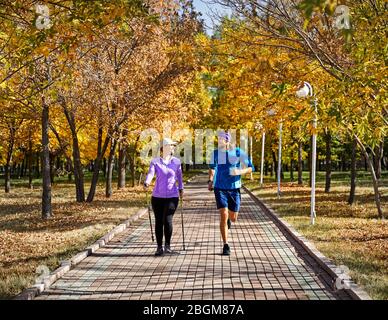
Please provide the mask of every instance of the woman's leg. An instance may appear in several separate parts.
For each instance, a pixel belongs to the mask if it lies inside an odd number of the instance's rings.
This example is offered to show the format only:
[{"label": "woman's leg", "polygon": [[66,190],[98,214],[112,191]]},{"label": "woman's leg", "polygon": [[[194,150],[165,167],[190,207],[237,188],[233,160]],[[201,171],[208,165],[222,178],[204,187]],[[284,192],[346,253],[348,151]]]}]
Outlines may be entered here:
[{"label": "woman's leg", "polygon": [[173,224],[172,222],[174,213],[178,207],[179,202],[179,198],[167,198],[166,201],[164,209],[164,217],[163,215],[164,221],[164,229],[165,241],[165,245],[169,246],[171,240],[173,228]]},{"label": "woman's leg", "polygon": [[160,198],[152,197],[151,202],[154,214],[155,220],[155,233],[158,247],[162,247],[163,237],[163,229],[164,207],[164,199]]}]

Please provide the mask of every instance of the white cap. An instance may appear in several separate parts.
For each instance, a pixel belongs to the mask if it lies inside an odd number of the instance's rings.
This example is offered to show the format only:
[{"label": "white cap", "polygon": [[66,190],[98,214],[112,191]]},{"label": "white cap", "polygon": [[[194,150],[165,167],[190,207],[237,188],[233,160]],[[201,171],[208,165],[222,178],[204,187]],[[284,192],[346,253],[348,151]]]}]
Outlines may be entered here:
[{"label": "white cap", "polygon": [[163,138],[163,139],[160,143],[160,148],[161,148],[166,145],[177,145],[178,143],[169,138]]}]

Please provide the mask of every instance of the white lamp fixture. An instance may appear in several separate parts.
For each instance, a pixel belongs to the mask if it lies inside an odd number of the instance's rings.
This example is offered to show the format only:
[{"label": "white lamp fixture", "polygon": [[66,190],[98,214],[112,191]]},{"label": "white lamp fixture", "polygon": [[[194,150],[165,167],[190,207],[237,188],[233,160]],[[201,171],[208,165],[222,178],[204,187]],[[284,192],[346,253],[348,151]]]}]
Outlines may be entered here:
[{"label": "white lamp fixture", "polygon": [[[281,177],[282,149],[282,120],[280,120],[279,125],[279,136],[278,155],[278,159],[277,178],[277,197],[280,198],[281,192],[281,186],[280,188],[281,181]],[[276,115],[276,111],[274,109],[271,109],[266,113],[270,116],[272,116]]]},{"label": "white lamp fixture", "polygon": [[296,93],[296,96],[299,98],[305,98],[313,95],[313,89],[311,85],[307,82],[304,82],[304,83],[303,87],[299,89]]}]

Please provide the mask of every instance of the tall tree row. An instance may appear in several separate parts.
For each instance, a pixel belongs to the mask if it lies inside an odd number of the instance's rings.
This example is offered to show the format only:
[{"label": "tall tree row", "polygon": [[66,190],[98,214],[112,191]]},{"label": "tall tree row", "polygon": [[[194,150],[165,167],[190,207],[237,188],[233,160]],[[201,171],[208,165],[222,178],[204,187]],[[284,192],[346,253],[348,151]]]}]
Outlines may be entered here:
[{"label": "tall tree row", "polygon": [[[70,178],[74,177],[76,201],[93,201],[104,159],[106,159],[106,196],[111,197],[113,190],[112,186],[113,168],[117,154],[120,159],[120,188],[124,187],[127,147],[137,140],[133,132],[151,125],[162,109],[166,118],[172,112],[181,113],[171,92],[177,86],[188,87],[196,67],[192,52],[192,46],[195,34],[200,31],[201,25],[190,1],[116,1],[67,1],[44,3],[33,1],[0,1],[0,104],[5,111],[0,120],[1,135],[7,138],[1,142],[1,155],[6,155],[5,160],[1,159],[5,169],[5,191],[9,193],[11,186],[11,167],[19,150],[25,147],[24,157],[29,159],[29,175],[32,171],[32,152],[37,153],[35,171],[42,180],[42,218],[48,218],[52,215],[51,202],[51,187],[55,173],[53,167],[63,167],[64,161]],[[85,192],[84,173],[87,167],[93,172],[89,192]],[[30,133],[28,146],[24,145],[22,133],[28,125],[35,133]]]},{"label": "tall tree row", "polygon": [[[263,1],[245,0],[215,1],[230,8],[233,14],[230,18],[224,18],[218,32],[210,39],[206,37],[199,38],[205,71],[204,80],[217,97],[214,101],[214,107],[218,113],[213,123],[229,127],[236,123],[247,125],[258,138],[263,133],[253,130],[259,122],[271,138],[267,140],[266,163],[273,169],[276,165],[277,132],[279,124],[283,122],[286,156],[290,158],[286,166],[298,154],[299,166],[306,151],[310,168],[310,137],[313,132],[312,120],[314,116],[313,99],[300,100],[295,97],[295,92],[304,80],[312,84],[318,105],[318,146],[325,144],[324,159],[326,163],[326,191],[330,192],[331,168],[340,156],[339,162],[345,164],[346,152],[333,151],[338,140],[349,148],[352,177],[352,184],[349,202],[353,203],[355,186],[355,163],[358,151],[362,153],[371,174],[378,217],[383,218],[380,200],[378,175],[384,154],[384,138],[387,132],[386,57],[386,19],[384,19],[385,1],[361,1],[345,2],[351,16],[348,22],[335,8],[344,3],[335,1]],[[204,120],[212,124],[213,117]],[[301,183],[301,173],[298,178]]]}]

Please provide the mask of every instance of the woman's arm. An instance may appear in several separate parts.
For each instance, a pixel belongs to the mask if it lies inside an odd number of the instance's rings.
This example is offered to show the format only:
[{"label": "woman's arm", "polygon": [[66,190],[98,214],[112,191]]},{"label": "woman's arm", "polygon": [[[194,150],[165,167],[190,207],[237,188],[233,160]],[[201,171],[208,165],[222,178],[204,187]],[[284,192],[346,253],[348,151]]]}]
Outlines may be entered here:
[{"label": "woman's arm", "polygon": [[146,177],[144,183],[144,184],[147,188],[150,184],[155,174],[155,166],[153,161],[151,161],[149,169]]}]

